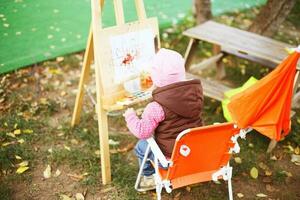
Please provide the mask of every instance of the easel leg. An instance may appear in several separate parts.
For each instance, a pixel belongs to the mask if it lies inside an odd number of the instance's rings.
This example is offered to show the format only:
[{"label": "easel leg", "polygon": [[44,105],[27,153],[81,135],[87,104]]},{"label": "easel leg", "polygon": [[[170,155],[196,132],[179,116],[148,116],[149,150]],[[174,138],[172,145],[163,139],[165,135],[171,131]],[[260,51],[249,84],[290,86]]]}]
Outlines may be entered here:
[{"label": "easel leg", "polygon": [[192,58],[197,47],[197,43],[196,39],[192,39],[194,38],[190,39],[188,46],[186,50],[184,58],[185,60],[186,71],[189,71],[190,65],[191,67]]},{"label": "easel leg", "polygon": [[[222,64],[222,59],[220,59],[217,63],[217,75],[216,73],[217,79],[223,79],[226,75],[225,69],[223,63]],[[213,48],[213,54],[216,55],[220,53],[221,51],[221,47],[219,45],[215,45],[214,43]]]},{"label": "easel leg", "polygon": [[71,125],[73,127],[77,124],[78,124],[80,120],[80,116],[82,108],[84,91],[84,86],[87,81],[89,77],[90,70],[90,66],[94,58],[93,45],[93,38],[92,29],[90,29],[90,30],[87,43],[86,51],[84,55],[83,67],[82,68],[79,84],[78,88],[78,92],[77,94],[74,108],[73,113]]},{"label": "easel leg", "polygon": [[109,144],[108,129],[107,114],[105,110],[103,110],[102,105],[97,100],[97,111],[98,121],[99,135],[100,145],[101,165],[102,178],[102,182],[104,185],[110,183],[111,181],[111,170],[110,163]]}]

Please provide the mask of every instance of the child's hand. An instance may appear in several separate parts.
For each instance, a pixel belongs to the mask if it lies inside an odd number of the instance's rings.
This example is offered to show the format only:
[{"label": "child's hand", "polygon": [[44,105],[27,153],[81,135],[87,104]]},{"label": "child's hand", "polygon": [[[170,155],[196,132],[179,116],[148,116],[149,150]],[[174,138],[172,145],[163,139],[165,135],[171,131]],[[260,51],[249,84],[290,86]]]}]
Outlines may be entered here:
[{"label": "child's hand", "polygon": [[126,119],[126,116],[130,115],[131,113],[135,113],[134,109],[132,108],[128,108],[123,115]]}]

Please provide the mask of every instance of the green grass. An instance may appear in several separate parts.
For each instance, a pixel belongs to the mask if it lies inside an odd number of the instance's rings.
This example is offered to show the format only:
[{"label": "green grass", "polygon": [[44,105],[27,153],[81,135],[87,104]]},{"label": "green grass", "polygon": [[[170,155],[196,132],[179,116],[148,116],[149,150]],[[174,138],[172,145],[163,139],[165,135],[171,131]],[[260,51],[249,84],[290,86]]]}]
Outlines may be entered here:
[{"label": "green grass", "polygon": [[9,200],[12,198],[10,198],[13,192],[9,186],[6,182],[2,182],[1,180],[0,185],[0,199],[3,200]]}]

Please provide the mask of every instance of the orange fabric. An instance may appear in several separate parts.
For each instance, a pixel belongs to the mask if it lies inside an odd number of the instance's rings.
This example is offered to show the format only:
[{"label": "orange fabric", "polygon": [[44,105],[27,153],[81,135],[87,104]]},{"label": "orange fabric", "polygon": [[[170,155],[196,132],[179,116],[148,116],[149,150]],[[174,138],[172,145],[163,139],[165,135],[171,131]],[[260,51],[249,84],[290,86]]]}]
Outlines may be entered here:
[{"label": "orange fabric", "polygon": [[296,71],[297,62],[299,58],[300,53],[296,52],[290,55],[269,74],[252,86],[244,91],[232,97],[228,107],[234,122],[237,123],[240,128],[245,128],[249,126],[266,136],[270,138],[279,141],[284,136],[288,134],[290,130],[290,118],[291,102],[293,91],[293,84]]},{"label": "orange fabric", "polygon": [[218,170],[215,170],[211,171],[207,171],[194,174],[192,174],[185,176],[176,178],[171,180],[172,184],[172,188],[175,189],[181,187],[183,187],[189,185],[212,180],[212,175]]},{"label": "orange fabric", "polygon": [[[207,126],[191,129],[190,132],[182,136],[180,140],[175,142],[175,144],[172,155],[171,160],[173,163],[173,165],[169,167],[166,176],[166,170],[160,170],[161,176],[165,179],[170,180],[174,188],[192,184],[197,182],[201,182],[211,180],[211,174],[227,164],[230,158],[230,154],[227,154],[231,146],[232,148],[231,137],[239,132],[239,128],[234,128],[234,123],[225,123],[221,124]],[[180,149],[182,145],[186,145],[190,150],[189,156],[184,156],[180,153]]]}]

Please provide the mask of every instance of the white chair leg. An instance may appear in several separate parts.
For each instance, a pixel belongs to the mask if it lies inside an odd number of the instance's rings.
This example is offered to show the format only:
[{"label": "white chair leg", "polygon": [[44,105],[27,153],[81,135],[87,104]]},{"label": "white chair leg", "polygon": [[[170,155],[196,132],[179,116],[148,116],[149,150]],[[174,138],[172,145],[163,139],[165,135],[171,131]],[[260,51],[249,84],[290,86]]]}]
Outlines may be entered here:
[{"label": "white chair leg", "polygon": [[147,160],[150,150],[150,145],[148,145],[146,150],[145,153],[144,157],[140,166],[139,172],[135,183],[135,189],[138,190],[139,185],[143,170],[145,164]]},{"label": "white chair leg", "polygon": [[156,192],[157,196],[157,200],[161,200],[161,194],[163,186],[162,181],[159,175],[159,171],[158,166],[159,164],[158,159],[155,155],[154,160],[155,176]]},{"label": "white chair leg", "polygon": [[229,200],[233,200],[233,198],[232,185],[231,178],[229,178],[228,181],[228,186]]},{"label": "white chair leg", "polygon": [[163,184],[156,182],[156,183],[156,190],[157,200],[161,200],[162,185]]}]

